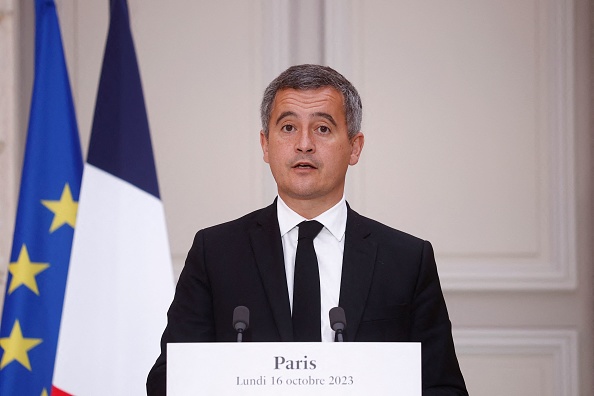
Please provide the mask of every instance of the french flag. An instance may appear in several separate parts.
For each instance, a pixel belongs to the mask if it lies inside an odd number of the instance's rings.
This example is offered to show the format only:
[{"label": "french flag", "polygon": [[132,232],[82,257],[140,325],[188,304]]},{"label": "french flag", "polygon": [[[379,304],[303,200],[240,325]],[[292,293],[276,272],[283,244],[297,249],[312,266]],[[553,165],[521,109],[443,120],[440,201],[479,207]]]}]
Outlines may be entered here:
[{"label": "french flag", "polygon": [[110,24],[98,92],[87,161],[84,167],[77,219],[64,302],[53,383],[52,395],[145,395],[146,376],[159,353],[159,340],[166,323],[166,311],[172,299],[174,283],[163,205],[160,199],[158,183],[140,77],[130,27],[126,0],[110,0]]}]

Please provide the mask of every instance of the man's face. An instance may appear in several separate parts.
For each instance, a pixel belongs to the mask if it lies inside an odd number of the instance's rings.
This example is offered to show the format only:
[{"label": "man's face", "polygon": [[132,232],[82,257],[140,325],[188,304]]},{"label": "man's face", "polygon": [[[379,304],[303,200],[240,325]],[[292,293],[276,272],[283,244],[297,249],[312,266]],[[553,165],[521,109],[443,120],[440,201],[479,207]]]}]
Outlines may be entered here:
[{"label": "man's face", "polygon": [[342,198],[348,165],[354,165],[358,162],[364,140],[363,134],[359,132],[353,139],[349,139],[342,96],[335,88],[326,87],[313,90],[303,90],[285,89],[277,92],[273,104],[269,124],[269,133],[268,140],[261,131],[261,144],[265,161],[269,164],[278,187],[278,193],[287,204],[306,201],[329,208]]}]

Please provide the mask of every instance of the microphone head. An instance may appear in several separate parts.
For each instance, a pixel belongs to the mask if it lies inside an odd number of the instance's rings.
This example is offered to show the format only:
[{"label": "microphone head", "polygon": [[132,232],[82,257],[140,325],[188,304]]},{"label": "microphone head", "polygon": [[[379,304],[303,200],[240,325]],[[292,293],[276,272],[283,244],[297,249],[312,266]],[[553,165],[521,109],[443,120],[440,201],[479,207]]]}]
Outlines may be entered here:
[{"label": "microphone head", "polygon": [[249,309],[244,306],[238,306],[234,309],[233,316],[233,326],[236,331],[242,331],[246,330],[249,326]]},{"label": "microphone head", "polygon": [[343,331],[346,327],[346,318],[344,309],[340,307],[334,307],[329,311],[330,322],[332,330],[337,331]]}]

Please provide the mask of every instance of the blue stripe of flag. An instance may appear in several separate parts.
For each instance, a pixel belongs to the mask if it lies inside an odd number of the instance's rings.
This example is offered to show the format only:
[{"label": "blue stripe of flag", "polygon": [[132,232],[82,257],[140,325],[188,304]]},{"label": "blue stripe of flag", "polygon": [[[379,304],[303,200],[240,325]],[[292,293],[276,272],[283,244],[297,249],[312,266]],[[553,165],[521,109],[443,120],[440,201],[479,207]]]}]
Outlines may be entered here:
[{"label": "blue stripe of flag", "polygon": [[130,28],[128,8],[125,0],[110,0],[111,17],[98,92],[87,162],[117,177],[122,179],[159,198],[159,191],[147,116],[138,65]]}]

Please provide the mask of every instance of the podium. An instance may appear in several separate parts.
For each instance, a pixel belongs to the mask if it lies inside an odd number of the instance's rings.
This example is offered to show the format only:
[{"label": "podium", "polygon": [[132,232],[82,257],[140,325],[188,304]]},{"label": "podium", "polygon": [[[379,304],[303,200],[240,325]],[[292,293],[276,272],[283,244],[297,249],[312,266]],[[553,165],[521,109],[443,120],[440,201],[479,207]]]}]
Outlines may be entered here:
[{"label": "podium", "polygon": [[328,395],[421,396],[421,343],[272,343],[169,343],[167,351],[167,396],[204,395],[220,396],[232,395]]}]

